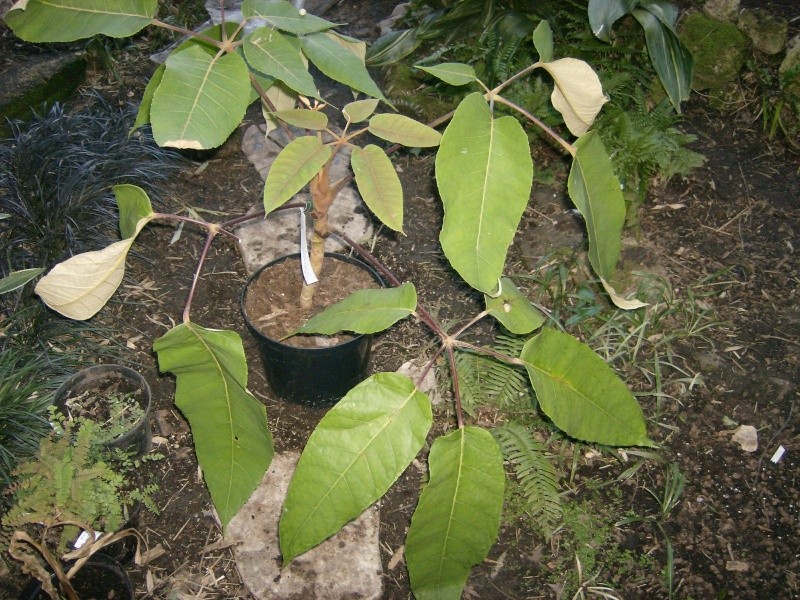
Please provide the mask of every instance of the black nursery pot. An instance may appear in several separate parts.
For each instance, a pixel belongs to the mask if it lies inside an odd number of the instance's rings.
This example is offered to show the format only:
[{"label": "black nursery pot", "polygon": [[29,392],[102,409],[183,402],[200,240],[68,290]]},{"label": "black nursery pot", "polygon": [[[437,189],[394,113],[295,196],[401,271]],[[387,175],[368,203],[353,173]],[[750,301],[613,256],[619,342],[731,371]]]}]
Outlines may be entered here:
[{"label": "black nursery pot", "polygon": [[100,393],[110,386],[118,386],[125,390],[135,392],[135,399],[143,411],[143,415],[124,433],[103,443],[103,447],[110,449],[120,449],[139,457],[149,452],[151,445],[151,430],[149,420],[151,408],[151,391],[147,382],[141,374],[130,368],[120,365],[110,364],[108,365],[97,365],[80,370],[64,382],[57,390],[54,396],[54,404],[59,412],[70,419],[72,411],[66,406],[71,399],[75,399],[84,394]]},{"label": "black nursery pot", "polygon": [[[117,600],[134,600],[134,592],[132,584],[124,568],[114,559],[102,553],[94,553],[72,579],[71,583],[75,590],[78,597],[82,599],[96,598],[101,599],[113,598]],[[50,600],[49,595],[42,590],[40,581],[30,580],[20,594],[18,600]],[[58,590],[58,583],[53,580]],[[66,571],[69,566],[64,566]]]},{"label": "black nursery pot", "polygon": [[[353,387],[366,378],[372,339],[371,335],[358,335],[339,344],[327,347],[301,348],[286,344],[266,336],[254,326],[245,309],[245,300],[249,286],[263,270],[287,260],[298,259],[300,255],[296,253],[279,258],[263,266],[249,278],[240,295],[240,307],[246,323],[257,342],[267,378],[274,392],[282,399],[298,404],[316,408],[329,407],[336,403]],[[375,281],[384,286],[383,280],[371,267],[352,257],[334,253],[326,253],[326,259],[343,261],[360,267],[371,274]]]}]

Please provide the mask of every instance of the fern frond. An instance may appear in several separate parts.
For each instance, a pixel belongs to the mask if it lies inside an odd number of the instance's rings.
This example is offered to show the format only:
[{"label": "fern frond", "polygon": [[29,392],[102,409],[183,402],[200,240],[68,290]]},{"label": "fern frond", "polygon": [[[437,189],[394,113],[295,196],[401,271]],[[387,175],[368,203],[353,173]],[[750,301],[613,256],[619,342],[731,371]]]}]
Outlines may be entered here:
[{"label": "fern frond", "polygon": [[[520,406],[530,409],[535,408],[535,398],[527,375],[523,369],[490,357],[460,351],[456,356],[456,364],[458,372],[462,397],[462,407],[472,416],[476,407],[488,404],[499,407]],[[526,339],[512,336],[498,335],[493,349],[497,352],[512,357],[519,356]]]},{"label": "fern frond", "polygon": [[504,456],[512,465],[528,502],[530,514],[534,521],[541,529],[545,537],[549,539],[562,518],[562,508],[558,488],[558,476],[554,467],[547,457],[544,445],[533,437],[532,430],[517,422],[510,422],[500,427],[493,429],[492,433],[500,446]]}]

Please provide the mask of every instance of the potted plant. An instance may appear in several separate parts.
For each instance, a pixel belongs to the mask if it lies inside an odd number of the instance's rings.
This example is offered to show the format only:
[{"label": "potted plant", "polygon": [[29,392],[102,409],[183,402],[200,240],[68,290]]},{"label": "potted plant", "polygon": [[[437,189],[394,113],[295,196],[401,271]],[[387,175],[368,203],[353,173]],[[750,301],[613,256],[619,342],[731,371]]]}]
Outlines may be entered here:
[{"label": "potted plant", "polygon": [[[414,514],[406,545],[406,559],[416,597],[459,597],[472,567],[483,560],[497,535],[503,498],[503,459],[497,443],[486,428],[467,422],[461,406],[455,360],[456,351],[480,352],[525,369],[542,410],[567,435],[585,441],[618,446],[651,445],[640,408],[622,380],[585,344],[555,329],[542,327],[546,320],[503,273],[505,258],[530,195],[533,168],[528,139],[518,118],[500,112],[500,106],[546,133],[572,160],[567,191],[587,224],[590,263],[614,303],[629,310],[642,305],[619,296],[613,284],[626,205],[605,148],[591,125],[605,100],[598,77],[584,61],[555,57],[552,33],[544,21],[532,35],[540,59],[490,90],[467,64],[444,64],[424,69],[447,84],[476,87],[442,123],[450,121],[437,149],[436,176],[445,215],[440,240],[444,255],[467,284],[485,296],[486,309],[449,331],[418,303],[414,285],[400,282],[365,250],[357,250],[393,287],[361,290],[308,321],[297,332],[329,334],[343,330],[368,335],[411,316],[431,329],[441,342],[421,376],[442,356],[451,367],[457,429],[434,439],[428,460],[430,478]],[[319,103],[310,102],[305,109],[280,109],[265,91],[273,77],[311,99],[317,93],[303,74],[301,51],[325,73],[360,91],[382,98],[368,81],[353,40],[330,33],[332,25],[280,1],[254,0],[243,4],[244,16],[264,19],[268,24],[239,39],[244,24],[228,23],[199,35],[176,50],[148,85],[139,115],[152,123],[157,141],[191,149],[220,144],[240,121],[249,100],[251,83],[271,115],[284,123],[319,132],[325,129]],[[433,424],[430,400],[408,376],[379,372],[353,388],[320,422],[306,445],[289,489],[280,528],[283,557],[286,562],[324,540],[382,496],[423,447]],[[161,369],[177,375],[176,403],[191,424],[197,455],[223,528],[251,494],[269,464],[273,451],[264,407],[247,391],[247,366],[241,341],[234,332],[202,328],[189,319],[194,287],[185,306],[183,322],[154,343]],[[122,280],[124,260],[139,231],[153,219],[192,222],[208,231],[198,270],[213,240],[250,216],[216,224],[154,212],[144,191],[133,186],[116,186],[122,240],[101,251],[75,257],[56,267],[36,287],[49,306],[72,318],[89,318],[102,307]],[[276,162],[265,185],[265,211],[283,208],[294,192],[309,182],[314,195],[315,247],[327,233],[324,213],[340,184],[328,181],[329,158],[355,135],[350,125],[370,118],[366,130],[392,130],[382,138],[407,144],[406,132],[420,133],[433,143],[429,130],[393,115],[372,115],[377,103],[373,98],[344,106],[347,126],[329,142],[319,134],[297,137]],[[128,0],[125,7],[104,0],[94,6],[98,18],[72,7],[30,0],[16,4],[6,19],[21,38],[45,41],[103,33],[125,36],[155,22],[153,0]],[[559,110],[574,141],[570,141],[503,96],[504,90],[536,69],[546,69],[554,83],[552,103]],[[488,316],[516,335],[533,335],[516,357],[464,341],[464,332]],[[382,150],[354,150],[357,184],[360,159],[379,199],[396,178]],[[186,89],[193,104],[207,106],[207,122],[183,106]],[[387,193],[388,214],[396,218],[400,192]],[[63,28],[46,27],[58,15],[62,17]],[[260,60],[276,57],[277,72]],[[383,220],[383,204],[369,207]],[[284,45],[266,52],[266,40]],[[78,276],[85,285],[78,291],[72,283]]]},{"label": "potted plant", "polygon": [[[54,600],[61,598],[73,600],[92,594],[100,594],[106,598],[109,591],[132,598],[132,588],[123,569],[112,557],[97,554],[100,550],[118,542],[125,537],[139,535],[132,529],[123,529],[127,509],[137,500],[144,499],[150,490],[131,489],[126,476],[114,470],[93,444],[93,439],[98,433],[98,426],[91,421],[63,422],[63,426],[41,440],[38,455],[16,467],[12,506],[2,518],[3,527],[13,531],[8,552],[38,584],[29,584],[22,597],[39,598],[45,594]],[[93,589],[98,581],[108,582],[108,589]]]},{"label": "potted plant", "polygon": [[88,367],[72,375],[56,390],[53,400],[55,410],[66,420],[90,420],[97,424],[98,431],[92,443],[109,450],[116,449],[140,457],[149,452],[151,445],[151,432],[149,420],[151,401],[150,387],[142,375],[133,369],[120,365],[111,364]]}]

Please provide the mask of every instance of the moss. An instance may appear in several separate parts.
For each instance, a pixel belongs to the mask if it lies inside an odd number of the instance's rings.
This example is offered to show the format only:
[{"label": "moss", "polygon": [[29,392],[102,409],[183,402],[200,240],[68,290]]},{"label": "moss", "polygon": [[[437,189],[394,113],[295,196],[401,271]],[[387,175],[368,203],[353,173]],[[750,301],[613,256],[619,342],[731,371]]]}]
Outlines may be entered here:
[{"label": "moss", "polygon": [[748,39],[731,23],[716,21],[700,13],[694,13],[687,16],[681,25],[680,38],[691,52],[694,59],[694,75],[692,87],[696,90],[721,89],[728,83],[736,79],[746,59],[748,48]]}]

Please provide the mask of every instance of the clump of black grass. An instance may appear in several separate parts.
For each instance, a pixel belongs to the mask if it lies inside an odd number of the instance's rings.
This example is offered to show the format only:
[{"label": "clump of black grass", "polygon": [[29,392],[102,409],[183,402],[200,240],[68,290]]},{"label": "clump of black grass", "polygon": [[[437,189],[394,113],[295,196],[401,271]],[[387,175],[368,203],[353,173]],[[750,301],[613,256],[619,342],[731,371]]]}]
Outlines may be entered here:
[{"label": "clump of black grass", "polygon": [[159,147],[146,129],[129,134],[137,113],[134,106],[114,106],[94,94],[88,106],[78,112],[70,113],[58,103],[45,115],[26,123],[9,122],[10,137],[0,142],[0,212],[10,215],[0,222],[0,273],[4,274],[10,269],[49,267],[73,254],[102,247],[117,236],[117,218],[112,186],[123,183],[139,184],[157,203],[163,192],[163,184],[179,165],[181,158],[177,152]]}]

